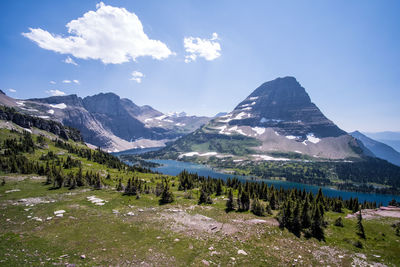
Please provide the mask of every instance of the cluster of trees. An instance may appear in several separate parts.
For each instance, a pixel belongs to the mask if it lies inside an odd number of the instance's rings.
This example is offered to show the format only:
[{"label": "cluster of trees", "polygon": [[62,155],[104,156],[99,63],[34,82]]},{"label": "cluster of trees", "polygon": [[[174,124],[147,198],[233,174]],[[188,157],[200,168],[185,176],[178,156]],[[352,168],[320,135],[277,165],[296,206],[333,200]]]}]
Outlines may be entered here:
[{"label": "cluster of trees", "polygon": [[[89,170],[83,174],[82,168],[82,164],[80,160],[69,155],[65,159],[51,151],[42,154],[37,160],[32,157],[28,158],[24,153],[33,154],[37,148],[46,144],[46,140],[42,135],[37,136],[35,141],[32,134],[26,131],[21,133],[11,129],[11,134],[19,136],[16,138],[6,138],[1,144],[2,153],[0,155],[0,169],[5,172],[12,173],[31,174],[46,175],[46,184],[52,184],[54,188],[67,187],[71,189],[81,186],[90,186],[98,189],[102,188],[103,184],[100,173]],[[75,145],[58,139],[54,141],[55,146],[66,150],[70,153],[107,166],[111,168],[133,172],[137,171],[147,173],[152,171],[148,169],[136,166],[130,166],[122,162],[116,157],[105,152],[99,149],[95,150]],[[78,168],[78,170],[65,172],[65,170]],[[111,179],[109,173],[106,179]]]}]

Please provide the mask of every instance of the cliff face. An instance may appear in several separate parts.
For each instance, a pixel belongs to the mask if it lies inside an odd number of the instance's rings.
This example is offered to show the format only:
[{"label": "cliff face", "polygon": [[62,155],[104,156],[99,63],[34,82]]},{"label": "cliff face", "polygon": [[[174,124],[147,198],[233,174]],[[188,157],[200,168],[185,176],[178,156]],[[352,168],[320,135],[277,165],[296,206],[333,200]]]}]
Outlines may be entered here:
[{"label": "cliff face", "polygon": [[70,139],[74,141],[83,141],[82,137],[79,131],[76,129],[64,126],[61,123],[53,121],[27,115],[16,112],[16,110],[12,108],[1,106],[0,111],[0,119],[2,120],[11,121],[16,124],[24,128],[28,128],[35,127],[42,130],[52,133],[64,139],[68,140]]}]

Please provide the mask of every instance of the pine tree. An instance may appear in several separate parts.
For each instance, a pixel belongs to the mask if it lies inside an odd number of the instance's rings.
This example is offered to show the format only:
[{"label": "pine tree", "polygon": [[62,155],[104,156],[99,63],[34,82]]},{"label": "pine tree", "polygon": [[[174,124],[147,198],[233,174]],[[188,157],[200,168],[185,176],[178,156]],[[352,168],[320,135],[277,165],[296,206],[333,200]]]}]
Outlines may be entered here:
[{"label": "pine tree", "polygon": [[205,187],[202,187],[200,194],[199,200],[198,203],[199,205],[204,203],[205,204],[211,204],[213,203],[211,198],[208,192]]},{"label": "pine tree", "polygon": [[254,214],[258,216],[264,216],[265,214],[265,210],[264,206],[257,197],[252,201],[252,205],[251,210],[253,213]]},{"label": "pine tree", "polygon": [[317,203],[313,209],[312,221],[311,226],[311,232],[312,236],[319,240],[324,240],[324,232],[322,227],[323,219],[323,218],[320,213],[320,208],[318,204]]},{"label": "pine tree", "polygon": [[161,199],[159,200],[159,204],[161,205],[171,203],[174,201],[174,196],[170,189],[169,182],[166,178],[164,181],[164,183],[163,190],[161,195]]},{"label": "pine tree", "polygon": [[358,215],[357,213],[357,226],[356,224],[357,233],[361,238],[365,239],[366,237],[364,229],[362,222],[362,213],[360,208]]},{"label": "pine tree", "polygon": [[298,204],[299,203],[296,203],[292,214],[291,221],[291,229],[294,234],[299,237],[300,235],[301,229],[300,212],[300,208]]},{"label": "pine tree", "polygon": [[241,210],[244,211],[248,211],[250,208],[250,202],[249,193],[246,191],[244,189],[240,197]]},{"label": "pine tree", "polygon": [[6,183],[5,179],[3,177],[2,179],[1,186],[4,186]]},{"label": "pine tree", "polygon": [[226,203],[226,211],[228,212],[234,210],[235,208],[234,202],[232,189],[229,189],[228,194],[228,199]]},{"label": "pine tree", "polygon": [[216,192],[216,196],[218,196],[222,195],[223,190],[223,186],[222,181],[220,178],[217,183]]},{"label": "pine tree", "polygon": [[122,179],[120,178],[119,177],[117,188],[116,186],[116,190],[120,192],[123,191]]},{"label": "pine tree", "polygon": [[345,226],[343,225],[343,221],[342,217],[339,217],[335,220],[334,225],[336,226],[341,227]]},{"label": "pine tree", "polygon": [[301,227],[304,229],[306,229],[310,227],[311,226],[310,209],[310,205],[308,199],[308,197],[306,197],[304,204],[302,208],[301,217]]}]

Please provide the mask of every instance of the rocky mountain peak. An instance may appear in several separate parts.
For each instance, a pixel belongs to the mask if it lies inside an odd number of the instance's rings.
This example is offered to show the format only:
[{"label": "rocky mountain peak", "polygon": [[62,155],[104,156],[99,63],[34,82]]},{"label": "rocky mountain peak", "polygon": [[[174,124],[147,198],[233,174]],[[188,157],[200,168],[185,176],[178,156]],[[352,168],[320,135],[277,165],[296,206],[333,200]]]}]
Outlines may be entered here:
[{"label": "rocky mountain peak", "polygon": [[339,129],[333,122],[326,118],[316,105],[312,103],[310,98],[306,91],[294,77],[279,78],[265,83],[256,89],[243,101],[236,107],[232,113],[237,119],[231,120],[229,124],[236,125],[267,127],[274,128],[279,132],[286,135],[300,136],[304,138],[311,133],[319,137],[334,137],[346,134],[343,130]]}]

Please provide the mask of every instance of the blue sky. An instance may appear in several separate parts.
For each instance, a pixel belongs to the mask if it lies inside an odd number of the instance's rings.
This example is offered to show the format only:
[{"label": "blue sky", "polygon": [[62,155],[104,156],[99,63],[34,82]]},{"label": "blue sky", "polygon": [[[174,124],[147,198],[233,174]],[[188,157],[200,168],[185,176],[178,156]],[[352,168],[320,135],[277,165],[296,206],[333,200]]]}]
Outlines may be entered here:
[{"label": "blue sky", "polygon": [[[198,115],[213,115],[221,111],[229,111],[263,82],[284,76],[295,76],[325,115],[347,131],[359,130],[372,132],[385,130],[400,131],[400,19],[400,2],[396,1],[158,1],[101,1],[10,1],[0,1],[0,88],[9,95],[18,98],[45,97],[55,93],[77,94],[82,97],[102,92],[113,92],[140,105],[148,104],[161,111],[183,111]],[[86,14],[89,18],[72,23]],[[72,33],[65,27],[69,22]],[[77,65],[65,63],[67,59]]]}]

